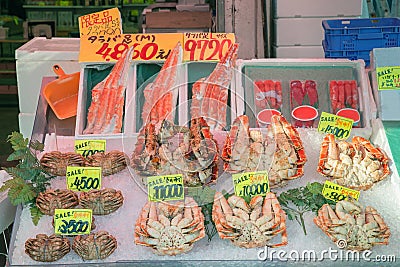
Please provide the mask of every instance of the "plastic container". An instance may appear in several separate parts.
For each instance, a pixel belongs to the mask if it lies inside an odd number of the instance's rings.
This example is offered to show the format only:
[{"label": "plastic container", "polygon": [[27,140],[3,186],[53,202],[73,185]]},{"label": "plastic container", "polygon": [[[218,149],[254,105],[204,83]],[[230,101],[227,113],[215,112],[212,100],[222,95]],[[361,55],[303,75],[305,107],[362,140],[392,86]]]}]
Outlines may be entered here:
[{"label": "plastic container", "polygon": [[363,59],[367,68],[370,64],[370,50],[330,50],[327,46],[325,39],[322,43],[325,58],[344,58],[352,60]]},{"label": "plastic container", "polygon": [[339,116],[351,119],[353,120],[353,127],[359,127],[360,123],[360,113],[355,109],[349,108],[345,108],[340,110],[335,114],[338,116]]},{"label": "plastic container", "polygon": [[313,127],[315,120],[318,116],[318,110],[312,106],[308,105],[302,105],[297,107],[292,110],[292,117],[294,120],[294,126],[297,127],[304,128],[308,128]]},{"label": "plastic container", "polygon": [[267,127],[271,122],[271,119],[272,115],[280,115],[281,113],[281,112],[275,109],[265,109],[258,112],[257,117],[258,126],[261,128]]}]

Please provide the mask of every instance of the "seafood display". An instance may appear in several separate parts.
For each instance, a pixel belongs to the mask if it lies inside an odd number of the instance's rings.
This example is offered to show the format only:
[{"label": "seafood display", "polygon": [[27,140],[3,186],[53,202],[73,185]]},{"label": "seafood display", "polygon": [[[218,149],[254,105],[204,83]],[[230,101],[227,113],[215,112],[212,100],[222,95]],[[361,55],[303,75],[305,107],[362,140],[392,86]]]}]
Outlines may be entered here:
[{"label": "seafood display", "polygon": [[72,245],[72,249],[84,260],[91,260],[104,259],[111,255],[115,251],[117,247],[117,242],[114,236],[113,236],[106,231],[99,231],[99,232],[88,234],[90,235],[79,235],[75,237]]},{"label": "seafood display", "polygon": [[41,158],[40,161],[41,166],[49,173],[53,175],[61,176],[65,176],[66,172],[67,166],[85,166],[85,158],[79,154],[72,152],[68,152],[64,153],[59,151],[46,152]]},{"label": "seafood display", "polygon": [[36,205],[43,214],[50,215],[54,215],[55,209],[66,209],[73,208],[79,204],[79,200],[77,195],[72,191],[65,189],[47,189],[44,193],[40,192],[36,200]]},{"label": "seafood display", "polygon": [[317,85],[315,81],[311,80],[307,80],[303,82],[299,80],[294,80],[290,82],[290,88],[291,106],[292,110],[295,107],[303,105],[309,105],[318,108],[319,103],[318,100],[318,94]]},{"label": "seafood display", "polygon": [[92,190],[88,192],[83,192],[80,194],[79,201],[80,206],[85,209],[92,209],[93,215],[107,215],[114,212],[120,208],[123,204],[124,199],[122,194],[120,190],[116,190],[111,188],[106,188],[99,190]]},{"label": "seafood display", "polygon": [[201,117],[191,119],[189,128],[182,126],[177,126],[165,119],[162,123],[159,132],[156,132],[156,128],[154,124],[148,124],[140,131],[131,162],[134,169],[141,175],[156,175],[183,174],[185,185],[190,186],[208,184],[216,182],[218,175],[218,169],[217,165],[218,157],[218,146],[212,135],[205,119]]},{"label": "seafood display", "polygon": [[269,132],[265,138],[260,131],[254,130],[249,130],[248,116],[242,115],[235,119],[232,126],[229,134],[226,138],[222,154],[222,158],[224,161],[224,170],[233,173],[251,171],[269,170],[269,182],[271,187],[284,186],[287,181],[301,177],[304,173],[303,166],[307,160],[302,142],[296,129],[290,124],[286,120],[282,115],[273,115],[271,119],[272,122],[269,129]]},{"label": "seafood display", "polygon": [[336,203],[335,211],[327,203],[318,211],[318,216],[314,218],[314,222],[334,243],[341,241],[346,245],[345,249],[361,251],[372,249],[373,246],[378,245],[388,245],[390,234],[390,230],[379,213],[372,207],[368,206],[364,209],[358,202],[342,200]]},{"label": "seafood display", "polygon": [[[264,246],[275,247],[285,246],[287,244],[286,219],[286,213],[282,209],[274,193],[270,192],[265,197],[259,196],[254,196],[251,200],[249,204],[241,197],[233,195],[226,199],[221,193],[217,192],[214,197],[214,201],[212,213],[212,217],[219,235],[223,239],[229,239],[235,246],[247,248],[264,247]],[[281,243],[275,244],[270,244],[269,241],[281,233]]]},{"label": "seafood display", "polygon": [[342,81],[338,81],[332,80],[329,84],[329,91],[331,106],[332,113],[336,114],[339,110],[344,108],[348,108],[359,109],[359,105],[357,83],[355,80]]},{"label": "seafood display", "polygon": [[142,114],[143,125],[150,123],[157,124],[166,119],[173,121],[174,119],[174,110],[177,102],[178,90],[177,77],[178,79],[178,64],[181,63],[183,54],[180,42],[179,41],[164,63],[154,82],[148,84],[144,90],[144,97],[145,99]]},{"label": "seafood display", "polygon": [[366,190],[370,188],[376,183],[386,178],[390,173],[388,158],[383,150],[371,144],[369,140],[359,136],[354,136],[351,142],[341,141],[337,142],[332,134],[327,134],[322,143],[317,171],[321,174],[327,177],[337,184],[350,188],[358,190]]},{"label": "seafood display", "polygon": [[125,169],[128,165],[129,157],[123,152],[114,150],[109,152],[99,152],[94,154],[90,156],[86,159],[86,166],[98,167],[102,167],[102,175],[105,176],[111,175],[119,172]]},{"label": "seafood display", "polygon": [[228,104],[228,88],[231,82],[234,72],[234,68],[236,61],[237,53],[239,45],[237,44],[232,44],[224,57],[222,58],[213,71],[207,78],[202,78],[195,82],[192,88],[192,92],[191,115],[192,118],[204,117],[207,123],[212,130],[222,130],[226,125],[226,112]]},{"label": "seafood display", "polygon": [[91,102],[87,115],[87,122],[86,127],[83,131],[83,134],[110,134],[121,133],[124,114],[125,94],[128,72],[130,65],[129,63],[131,58],[134,47],[129,48],[131,49],[125,51],[116,63],[108,76],[104,80],[99,83],[92,89]]},{"label": "seafood display", "polygon": [[255,84],[254,88],[255,102],[256,106],[260,109],[270,108],[272,109],[281,110],[282,106],[282,87],[280,81],[266,80],[258,80],[253,83]]},{"label": "seafood display", "polygon": [[135,244],[150,247],[155,254],[162,255],[176,255],[190,251],[193,247],[194,243],[205,236],[204,216],[200,208],[192,197],[186,197],[184,202],[169,203],[165,202],[147,202],[143,208],[136,222],[134,236]]},{"label": "seafood display", "polygon": [[29,255],[33,260],[43,262],[52,262],[56,261],[60,259],[70,252],[70,243],[67,238],[61,237],[54,235],[47,236],[46,234],[39,234],[34,238],[29,238],[25,243],[25,253]]}]

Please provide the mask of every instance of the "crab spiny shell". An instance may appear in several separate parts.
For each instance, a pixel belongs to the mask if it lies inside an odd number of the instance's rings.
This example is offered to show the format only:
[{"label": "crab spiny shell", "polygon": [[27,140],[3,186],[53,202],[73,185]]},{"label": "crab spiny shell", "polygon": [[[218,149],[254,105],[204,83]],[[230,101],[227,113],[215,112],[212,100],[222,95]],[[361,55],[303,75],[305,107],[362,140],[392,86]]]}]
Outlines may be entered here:
[{"label": "crab spiny shell", "polygon": [[25,243],[25,253],[29,255],[33,260],[43,262],[52,262],[56,261],[60,259],[70,252],[70,244],[69,239],[53,235],[49,236],[45,234],[37,234],[36,238],[32,238],[28,239]]},{"label": "crab spiny shell", "polygon": [[67,166],[85,166],[85,159],[82,155],[72,152],[63,153],[59,151],[53,151],[51,152],[45,153],[42,157],[40,161],[41,166],[49,173],[53,175],[62,176],[66,176],[66,170]]},{"label": "crab spiny shell", "polygon": [[90,156],[87,159],[87,166],[97,167],[101,167],[103,176],[111,175],[119,172],[123,170],[127,167],[128,163],[128,157],[124,152],[113,150],[115,151],[107,152],[109,153],[100,152]]},{"label": "crab spiny shell", "polygon": [[120,190],[117,190],[109,188],[98,190],[92,190],[88,192],[82,192],[80,195],[80,207],[87,209],[92,209],[94,215],[106,215],[116,211],[120,207],[122,206],[124,198]]},{"label": "crab spiny shell", "polygon": [[77,195],[72,191],[65,189],[49,189],[44,192],[40,192],[36,200],[36,205],[43,214],[50,215],[54,215],[55,209],[66,209],[75,207],[79,204],[79,200]]},{"label": "crab spiny shell", "polygon": [[90,234],[88,235],[84,235],[76,236],[73,243],[72,247],[75,252],[84,260],[89,260],[104,259],[111,255],[115,251],[117,247],[117,242],[114,236],[113,236],[106,231],[98,231],[100,232]]}]

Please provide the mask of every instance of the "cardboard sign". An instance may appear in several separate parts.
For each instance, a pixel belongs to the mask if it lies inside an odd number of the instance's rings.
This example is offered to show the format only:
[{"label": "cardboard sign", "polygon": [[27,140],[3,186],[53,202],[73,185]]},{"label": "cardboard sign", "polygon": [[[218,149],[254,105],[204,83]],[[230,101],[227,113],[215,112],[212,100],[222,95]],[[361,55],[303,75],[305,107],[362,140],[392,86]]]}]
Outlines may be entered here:
[{"label": "cardboard sign", "polygon": [[200,32],[194,33],[184,33],[184,56],[184,61],[220,61],[222,57],[226,54],[230,46],[235,43],[235,35],[232,33],[222,33]]},{"label": "cardboard sign", "polygon": [[318,127],[318,131],[324,133],[330,133],[334,135],[337,139],[343,140],[347,139],[350,135],[353,124],[354,121],[348,118],[342,117],[332,114],[326,112],[322,112],[319,122]]},{"label": "cardboard sign", "polygon": [[105,152],[106,148],[106,140],[75,140],[75,152],[83,156],[83,157],[87,157],[92,155],[98,152]]},{"label": "cardboard sign", "polygon": [[67,189],[74,191],[78,191],[85,192],[95,189],[101,189],[102,171],[102,167],[83,167],[67,166],[66,180],[67,184]]},{"label": "cardboard sign", "polygon": [[250,197],[258,195],[265,196],[270,190],[268,177],[268,173],[265,171],[260,172],[250,172],[235,174],[232,175],[234,186],[235,195],[243,197],[250,196]]},{"label": "cardboard sign", "polygon": [[122,24],[121,15],[118,8],[113,8],[102,11],[81,16],[78,18],[79,22],[79,30],[81,38],[85,36],[112,36],[122,34]]},{"label": "cardboard sign", "polygon": [[54,220],[54,224],[55,234],[62,235],[77,235],[90,234],[92,221],[92,209],[55,209]]},{"label": "cardboard sign", "polygon": [[400,66],[396,66],[398,67],[380,67],[376,68],[377,82],[378,86],[378,90],[396,90],[400,89]]},{"label": "cardboard sign", "polygon": [[359,191],[347,188],[334,183],[329,181],[326,181],[323,188],[322,193],[325,198],[328,199],[332,200],[336,202],[348,199],[350,197],[356,200],[358,200],[360,193]]},{"label": "cardboard sign", "polygon": [[173,175],[156,176],[148,177],[147,181],[148,191],[148,197],[149,201],[157,202],[161,201],[182,200],[184,199],[184,191],[183,178],[182,174],[177,174]]}]

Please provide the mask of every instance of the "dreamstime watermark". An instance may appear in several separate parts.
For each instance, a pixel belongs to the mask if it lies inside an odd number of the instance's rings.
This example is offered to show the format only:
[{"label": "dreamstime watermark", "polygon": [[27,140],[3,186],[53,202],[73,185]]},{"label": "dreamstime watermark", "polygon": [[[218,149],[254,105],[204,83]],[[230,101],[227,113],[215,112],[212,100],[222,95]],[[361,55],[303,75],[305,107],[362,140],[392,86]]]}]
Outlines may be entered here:
[{"label": "dreamstime watermark", "polygon": [[358,251],[348,250],[341,250],[347,246],[346,240],[339,240],[336,243],[339,249],[330,248],[318,252],[314,250],[301,250],[303,251],[294,250],[286,251],[282,249],[272,249],[266,246],[258,251],[257,256],[259,260],[264,261],[277,261],[286,262],[290,261],[301,262],[299,261],[308,262],[334,261],[362,262],[360,261],[369,262],[381,262],[379,263],[392,262],[390,263],[396,262],[396,255],[373,255],[371,250]]}]

